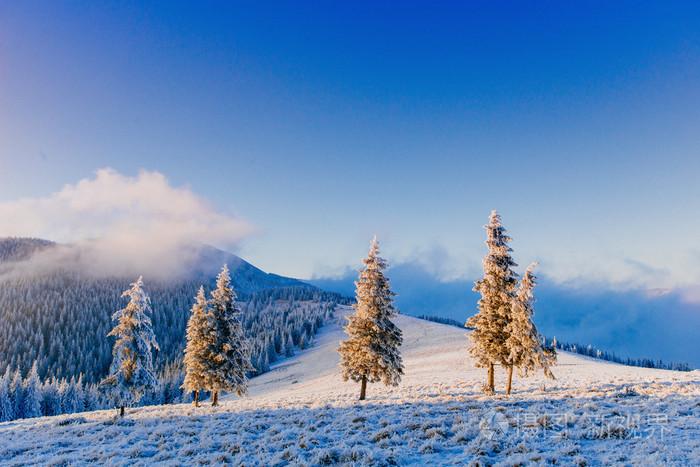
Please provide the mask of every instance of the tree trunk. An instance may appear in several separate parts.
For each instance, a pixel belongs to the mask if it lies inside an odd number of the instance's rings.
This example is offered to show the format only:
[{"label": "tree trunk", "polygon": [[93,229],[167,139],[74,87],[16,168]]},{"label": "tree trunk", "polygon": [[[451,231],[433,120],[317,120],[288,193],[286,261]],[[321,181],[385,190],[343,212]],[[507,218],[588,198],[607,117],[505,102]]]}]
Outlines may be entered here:
[{"label": "tree trunk", "polygon": [[216,390],[212,392],[212,406],[218,406],[218,390]]},{"label": "tree trunk", "polygon": [[119,415],[120,417],[124,417],[125,413],[125,408],[124,406],[120,406],[119,411]]},{"label": "tree trunk", "polygon": [[488,367],[487,386],[488,390],[492,393],[495,392],[495,372],[494,365],[492,362]]},{"label": "tree trunk", "polygon": [[361,382],[361,388],[359,400],[365,400],[366,394],[367,379],[366,376],[363,375]]},{"label": "tree trunk", "polygon": [[511,394],[512,383],[513,371],[513,365],[509,365],[508,368],[508,376],[506,388],[506,394],[509,395]]},{"label": "tree trunk", "polygon": [[193,402],[195,407],[199,407],[199,391],[194,391],[194,397]]}]

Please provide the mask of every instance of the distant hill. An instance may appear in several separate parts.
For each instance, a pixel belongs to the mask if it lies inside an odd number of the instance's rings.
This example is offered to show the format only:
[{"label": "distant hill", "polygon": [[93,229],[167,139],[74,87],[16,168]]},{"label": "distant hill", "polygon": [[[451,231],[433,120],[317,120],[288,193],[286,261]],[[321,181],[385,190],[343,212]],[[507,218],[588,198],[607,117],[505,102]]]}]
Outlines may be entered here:
[{"label": "distant hill", "polygon": [[230,268],[235,287],[239,295],[273,288],[286,287],[297,287],[317,289],[317,287],[300,280],[279,275],[265,272],[234,254],[220,250],[210,246],[201,246],[197,252],[197,258],[193,272],[193,276],[211,277],[216,274],[225,262]]}]

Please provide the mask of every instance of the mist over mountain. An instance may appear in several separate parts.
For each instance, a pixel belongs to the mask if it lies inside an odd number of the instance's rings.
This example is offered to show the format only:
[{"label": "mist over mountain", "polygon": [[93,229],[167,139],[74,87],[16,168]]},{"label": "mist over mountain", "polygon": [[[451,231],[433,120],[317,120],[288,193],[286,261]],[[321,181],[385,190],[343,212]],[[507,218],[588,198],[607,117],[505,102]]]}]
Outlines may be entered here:
[{"label": "mist over mountain", "polygon": [[[136,266],[125,265],[113,271],[104,270],[97,272],[92,269],[85,270],[86,260],[92,259],[85,243],[75,244],[61,244],[42,239],[14,237],[0,238],[0,278],[16,275],[31,275],[59,270],[64,272],[71,271],[98,277],[123,277],[127,279],[134,279],[141,274]],[[232,279],[238,294],[245,294],[267,289],[281,287],[312,287],[311,285],[296,279],[265,272],[234,254],[206,245],[191,245],[182,248],[186,251],[177,252],[181,258],[186,258],[186,263],[178,267],[177,271],[165,271],[155,277],[157,281],[166,283],[184,280],[201,280],[208,281],[216,274],[223,264],[227,264],[233,275]],[[147,274],[143,274],[145,279],[149,279]]]},{"label": "mist over mountain", "polygon": [[[697,345],[697,331],[700,327],[700,304],[688,300],[683,290],[637,290],[617,291],[600,284],[561,285],[542,274],[536,290],[535,320],[542,334],[570,342],[593,345],[625,357],[661,359],[688,363],[695,367],[700,367],[700,349]],[[463,322],[475,312],[479,295],[472,291],[474,281],[465,279],[442,281],[417,260],[394,264],[387,272],[396,295],[395,301],[401,312],[410,315],[435,315]],[[352,296],[357,275],[355,271],[349,270],[338,277],[313,279],[308,282],[324,289]]]},{"label": "mist over mountain", "polygon": [[0,233],[17,237],[46,237],[62,242],[33,256],[31,263],[23,266],[43,269],[55,266],[66,267],[70,264],[94,277],[104,277],[140,275],[166,280],[187,277],[193,268],[197,269],[201,244],[213,245],[228,251],[235,251],[240,241],[256,229],[243,219],[215,209],[209,202],[186,186],[174,186],[163,174],[156,171],[140,170],[136,176],[128,176],[109,168],[100,168],[93,176],[65,185],[59,190],[44,196],[17,199],[0,202]]}]

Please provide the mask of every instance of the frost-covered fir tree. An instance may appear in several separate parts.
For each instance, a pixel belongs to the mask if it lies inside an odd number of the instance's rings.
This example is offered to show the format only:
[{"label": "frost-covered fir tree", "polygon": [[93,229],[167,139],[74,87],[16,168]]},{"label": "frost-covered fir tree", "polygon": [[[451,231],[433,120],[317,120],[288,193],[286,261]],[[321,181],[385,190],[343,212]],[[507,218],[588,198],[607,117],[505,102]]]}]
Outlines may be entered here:
[{"label": "frost-covered fir tree", "polygon": [[59,391],[59,384],[54,377],[49,380],[45,380],[42,387],[42,414],[48,416],[58,415],[58,414],[62,413],[61,399]]},{"label": "frost-covered fir tree", "polygon": [[247,373],[254,371],[250,361],[250,351],[241,322],[241,312],[236,302],[236,295],[232,287],[228,268],[225,264],[217,278],[216,288],[212,291],[210,303],[212,328],[214,340],[209,349],[208,374],[206,378],[208,388],[212,393],[212,405],[218,405],[218,397],[220,391],[234,392],[240,396],[247,394]]},{"label": "frost-covered fir tree", "polygon": [[38,374],[37,363],[35,360],[23,384],[24,388],[23,413],[25,418],[29,418],[40,417],[42,414],[41,408],[42,398],[42,386]]},{"label": "frost-covered fir tree", "polygon": [[290,357],[294,356],[294,346],[293,339],[291,336],[287,336],[284,340],[285,344],[285,351],[284,355],[289,358]]},{"label": "frost-covered fir tree", "polygon": [[195,406],[199,406],[199,397],[202,390],[211,386],[208,380],[208,376],[210,368],[210,349],[215,343],[211,324],[212,319],[209,304],[206,298],[204,288],[200,287],[191,310],[191,315],[187,325],[186,338],[187,343],[184,352],[185,377],[181,389],[193,393],[193,402]]},{"label": "frost-covered fir tree", "polygon": [[125,406],[138,402],[146,392],[154,390],[157,384],[157,380],[153,368],[153,360],[152,351],[159,348],[155,338],[150,317],[151,310],[150,299],[143,289],[142,276],[137,281],[131,284],[131,288],[123,292],[122,296],[130,299],[126,307],[114,313],[112,319],[118,323],[108,335],[116,337],[113,349],[113,357],[109,374],[102,382],[103,387],[107,388],[119,411],[120,416],[124,415]]},{"label": "frost-covered fir tree", "polygon": [[100,399],[99,394],[96,387],[92,384],[85,387],[84,394],[84,411],[92,411],[97,410],[100,406]]},{"label": "frost-covered fir tree", "polygon": [[9,421],[14,420],[14,411],[10,391],[11,374],[8,366],[6,372],[2,375],[0,375],[0,422]]},{"label": "frost-covered fir tree", "polygon": [[546,377],[554,378],[550,368],[556,361],[556,356],[554,352],[543,349],[542,344],[542,338],[539,334],[533,321],[534,307],[534,295],[533,291],[536,284],[536,278],[533,271],[536,264],[532,263],[527,269],[522,278],[512,306],[512,318],[507,328],[508,337],[506,343],[509,353],[508,377],[506,389],[508,395],[511,391],[513,367],[517,368],[520,376],[527,376],[537,368],[542,368]]},{"label": "frost-covered fir tree", "polygon": [[483,261],[484,277],[475,283],[474,291],[479,292],[481,297],[478,303],[478,312],[467,320],[466,326],[474,329],[471,334],[472,345],[470,351],[477,367],[487,368],[487,378],[486,391],[493,393],[495,389],[495,364],[508,365],[509,353],[506,342],[508,336],[507,327],[511,319],[513,302],[517,283],[517,275],[512,268],[516,265],[511,256],[511,249],[508,244],[511,240],[502,224],[500,215],[494,210],[490,216],[489,222],[486,226],[488,252]]},{"label": "frost-covered fir tree", "polygon": [[71,377],[62,393],[62,401],[63,413],[68,414],[79,412],[83,402],[79,400],[79,395],[77,389],[77,384],[75,378]]},{"label": "frost-covered fir tree", "polygon": [[10,384],[10,394],[14,416],[15,419],[24,418],[23,408],[24,404],[24,395],[23,380],[19,368],[16,368]]},{"label": "frost-covered fir tree", "polygon": [[67,399],[67,394],[69,391],[69,386],[67,381],[63,377],[58,383],[57,390],[58,388],[58,409],[57,414],[62,414],[67,413],[64,403]]},{"label": "frost-covered fir tree", "polygon": [[368,257],[362,261],[365,266],[356,282],[356,296],[355,313],[349,317],[345,329],[348,339],[341,343],[339,349],[343,380],[349,379],[361,383],[360,400],[365,400],[367,383],[382,381],[385,385],[397,386],[403,374],[403,366],[400,350],[402,342],[402,331],[390,320],[396,313],[393,303],[394,293],[391,291],[389,281],[383,273],[388,263],[379,256],[379,245],[376,236],[371,243]]},{"label": "frost-covered fir tree", "polygon": [[83,380],[83,376],[84,375],[80,374],[76,382],[75,387],[75,402],[76,412],[81,412],[85,410],[85,386]]}]

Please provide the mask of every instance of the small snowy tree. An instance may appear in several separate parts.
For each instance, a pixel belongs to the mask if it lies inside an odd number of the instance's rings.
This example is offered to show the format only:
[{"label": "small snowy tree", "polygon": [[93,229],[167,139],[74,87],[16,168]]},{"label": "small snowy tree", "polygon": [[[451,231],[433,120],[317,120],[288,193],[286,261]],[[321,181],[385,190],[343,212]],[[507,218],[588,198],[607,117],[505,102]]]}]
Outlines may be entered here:
[{"label": "small snowy tree", "polygon": [[345,329],[348,339],[341,343],[338,350],[341,357],[342,376],[345,381],[349,379],[361,383],[360,400],[364,400],[366,396],[366,386],[368,382],[372,383],[381,381],[386,385],[397,386],[403,374],[403,366],[400,350],[402,342],[402,331],[390,320],[396,313],[393,303],[394,294],[391,290],[389,282],[383,272],[387,265],[386,261],[379,256],[379,246],[376,237],[372,240],[368,256],[363,262],[365,266],[356,282],[356,296],[355,313],[349,317]]},{"label": "small snowy tree", "polygon": [[204,288],[200,287],[191,310],[191,315],[188,322],[186,334],[186,346],[184,353],[185,376],[182,389],[193,394],[193,402],[195,406],[199,406],[199,397],[202,390],[210,386],[207,379],[210,360],[210,349],[215,343],[212,332],[210,310],[205,294]]},{"label": "small snowy tree", "polygon": [[137,281],[131,284],[131,288],[123,293],[121,297],[129,297],[129,302],[126,307],[114,313],[112,319],[118,323],[108,335],[116,337],[113,349],[113,357],[109,375],[102,382],[103,387],[107,388],[119,411],[120,416],[124,415],[125,406],[138,402],[147,391],[152,391],[158,385],[153,369],[153,362],[152,349],[159,349],[152,327],[149,315],[151,312],[150,299],[143,289],[142,276]]},{"label": "small snowy tree", "polygon": [[537,368],[542,368],[545,375],[550,378],[554,377],[549,367],[554,363],[554,355],[545,351],[541,345],[542,340],[533,321],[534,307],[534,295],[533,291],[536,281],[533,271],[536,264],[533,263],[528,267],[523,276],[512,306],[512,318],[507,328],[508,338],[506,343],[509,350],[508,379],[506,389],[507,394],[511,393],[513,367],[517,368],[520,376],[527,376]]},{"label": "small snowy tree", "polygon": [[467,320],[466,326],[474,329],[471,334],[472,345],[470,351],[477,367],[488,368],[486,390],[492,394],[495,390],[494,366],[498,363],[508,366],[509,353],[506,342],[508,336],[507,327],[511,319],[513,302],[518,275],[512,269],[516,265],[510,254],[512,250],[507,243],[511,240],[502,224],[499,214],[494,209],[490,216],[489,222],[486,226],[488,252],[483,261],[484,277],[475,283],[474,290],[482,295],[478,303],[478,313]]},{"label": "small snowy tree", "polygon": [[216,289],[212,291],[210,300],[211,312],[210,316],[214,340],[209,350],[208,374],[206,378],[208,388],[212,393],[212,406],[218,405],[218,397],[220,391],[234,392],[241,397],[247,393],[247,373],[255,370],[250,363],[251,353],[244,332],[241,321],[241,312],[236,302],[236,295],[232,287],[228,268],[225,264],[217,278]]},{"label": "small snowy tree", "polygon": [[24,382],[24,392],[23,407],[24,417],[29,418],[40,417],[42,414],[41,406],[42,400],[42,386],[38,374],[37,363],[35,360]]}]

